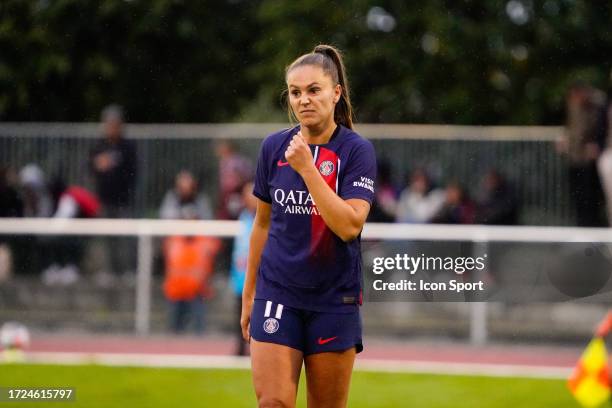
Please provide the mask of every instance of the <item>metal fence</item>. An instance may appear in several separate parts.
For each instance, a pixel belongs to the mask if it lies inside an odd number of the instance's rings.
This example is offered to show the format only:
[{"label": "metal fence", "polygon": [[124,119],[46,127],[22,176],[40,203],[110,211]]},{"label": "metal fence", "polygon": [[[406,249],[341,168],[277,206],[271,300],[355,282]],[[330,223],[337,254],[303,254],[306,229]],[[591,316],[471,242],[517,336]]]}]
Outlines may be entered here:
[{"label": "metal fence", "polygon": [[[558,127],[489,127],[418,125],[357,125],[357,131],[374,143],[379,159],[390,162],[395,183],[400,187],[405,186],[407,172],[416,166],[426,167],[440,185],[454,179],[462,183],[474,194],[488,168],[496,167],[515,184],[521,201],[521,223],[535,225],[570,225],[573,221],[570,213],[564,160],[555,152],[554,141],[563,130]],[[173,178],[180,169],[187,168],[199,175],[202,188],[214,201],[217,189],[217,160],[214,154],[214,141],[225,138],[235,140],[243,154],[255,161],[261,140],[268,134],[287,126],[286,124],[213,124],[191,125],[165,124],[130,124],[126,130],[127,136],[136,141],[138,152],[138,179],[136,197],[136,214],[140,217],[155,217],[163,195],[173,184]],[[38,163],[48,175],[61,174],[70,182],[91,186],[87,163],[90,150],[100,134],[99,125],[90,123],[0,123],[0,163],[17,169],[28,163]]]},{"label": "metal fence", "polygon": [[[611,305],[612,284],[609,280],[609,262],[606,267],[608,278],[595,292],[576,298],[548,300],[532,296],[543,282],[538,276],[555,270],[539,264],[537,250],[550,260],[564,255],[554,246],[559,243],[575,244],[574,249],[583,248],[578,243],[599,243],[607,248],[612,241],[612,229],[590,228],[466,226],[450,225],[366,224],[362,235],[364,258],[364,324],[367,330],[380,336],[421,336],[426,335],[468,338],[475,344],[483,344],[490,338],[515,341],[575,341],[589,335],[597,320]],[[22,266],[16,263],[16,277],[0,285],[0,320],[20,320],[33,327],[52,328],[78,327],[85,330],[126,331],[133,327],[138,334],[161,331],[160,316],[165,307],[160,281],[153,278],[155,239],[176,234],[187,235],[204,234],[221,238],[233,238],[241,229],[236,221],[136,220],[98,219],[10,219],[0,219],[0,239],[35,236],[39,237],[78,236],[82,240],[107,236],[137,238],[137,269],[133,286],[121,283],[110,289],[80,281],[81,285],[61,286],[38,285],[18,273]],[[532,277],[521,301],[503,299],[495,296],[486,302],[464,299],[453,302],[437,299],[410,301],[390,297],[385,300],[367,298],[369,282],[374,274],[369,256],[383,243],[398,253],[420,254],[414,246],[415,241],[425,244],[441,244],[446,256],[453,255],[448,243],[472,243],[474,253],[490,253],[486,271],[499,276],[501,263],[513,280],[525,274]],[[225,274],[218,272],[217,295],[206,303],[216,330],[229,332],[236,326],[234,296]],[[570,277],[583,279],[585,270],[571,270]],[[582,262],[589,257],[582,252],[578,257]],[[510,247],[509,243],[522,244],[524,248]],[[504,245],[503,251],[494,251],[496,245]],[[511,286],[510,282],[502,282],[504,286]],[[495,283],[488,280],[487,287]],[[29,257],[38,256],[33,251]]]}]

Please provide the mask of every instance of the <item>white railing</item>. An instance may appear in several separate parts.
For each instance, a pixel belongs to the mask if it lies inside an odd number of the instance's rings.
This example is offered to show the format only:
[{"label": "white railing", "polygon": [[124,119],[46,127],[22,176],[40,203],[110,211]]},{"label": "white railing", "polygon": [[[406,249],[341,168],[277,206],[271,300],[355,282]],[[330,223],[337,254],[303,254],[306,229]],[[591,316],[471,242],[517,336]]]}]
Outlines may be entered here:
[{"label": "white railing", "polygon": [[[563,132],[563,128],[558,126],[476,126],[408,124],[356,124],[355,128],[363,136],[369,139],[424,140],[529,141],[555,141]],[[126,134],[132,139],[168,139],[170,134],[173,139],[261,139],[266,135],[287,127],[289,123],[219,123],[217,124],[126,124]],[[99,123],[30,122],[0,122],[0,137],[13,137],[22,138],[33,137],[100,138],[101,130]]]},{"label": "white railing", "polygon": [[[135,321],[135,331],[140,334],[147,334],[150,329],[150,317],[152,282],[153,237],[175,235],[202,235],[232,238],[239,232],[239,224],[235,221],[194,221],[135,219],[61,219],[29,218],[0,218],[0,235],[72,235],[95,236],[137,236],[138,244]],[[485,245],[489,242],[612,242],[612,228],[535,227],[521,226],[440,225],[389,224],[370,223],[365,226],[362,236],[362,240],[409,240],[432,241],[469,241]],[[481,344],[487,341],[487,308],[484,302],[471,302],[470,333],[471,342]]]}]

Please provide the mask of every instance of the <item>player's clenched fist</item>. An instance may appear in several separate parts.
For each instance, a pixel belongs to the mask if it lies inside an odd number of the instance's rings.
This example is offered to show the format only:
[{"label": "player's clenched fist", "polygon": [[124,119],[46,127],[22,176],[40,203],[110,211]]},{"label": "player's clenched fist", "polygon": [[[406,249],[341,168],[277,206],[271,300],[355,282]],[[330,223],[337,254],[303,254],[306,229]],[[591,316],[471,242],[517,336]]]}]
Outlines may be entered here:
[{"label": "player's clenched fist", "polygon": [[285,157],[292,168],[301,175],[304,170],[311,168],[313,165],[313,157],[310,148],[306,142],[300,131],[294,136],[285,153]]}]

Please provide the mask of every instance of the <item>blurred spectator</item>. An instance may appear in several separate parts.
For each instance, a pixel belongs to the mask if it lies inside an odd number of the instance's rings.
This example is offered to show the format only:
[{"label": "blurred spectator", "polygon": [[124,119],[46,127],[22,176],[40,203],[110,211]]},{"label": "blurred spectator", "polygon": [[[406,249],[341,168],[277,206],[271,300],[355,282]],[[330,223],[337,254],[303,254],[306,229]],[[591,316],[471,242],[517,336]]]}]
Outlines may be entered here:
[{"label": "blurred spectator", "polygon": [[28,164],[22,168],[19,173],[19,177],[24,206],[23,209],[23,215],[26,217],[51,217],[53,209],[53,203],[46,184],[45,175],[38,165],[34,164]]},{"label": "blurred spectator", "polygon": [[170,328],[175,334],[185,331],[191,320],[195,333],[200,334],[204,331],[204,298],[212,296],[212,291],[208,282],[213,270],[214,260],[219,242],[216,238],[208,237],[197,237],[176,236],[167,238],[164,244],[164,251],[166,262],[166,274],[163,286],[164,293],[170,304]]},{"label": "blurred spectator", "polygon": [[96,218],[100,213],[100,202],[96,195],[82,187],[74,185],[69,186],[65,184],[64,180],[60,178],[55,178],[51,185],[51,191],[54,202],[56,202],[54,216],[56,218]]},{"label": "blurred spectator", "polygon": [[[23,217],[51,217],[53,214],[53,202],[48,187],[45,175],[39,166],[35,164],[28,164],[20,170],[18,176],[19,180],[20,192],[23,202]],[[44,254],[38,249],[45,245],[45,241],[48,237],[37,235],[20,235],[11,240],[15,270],[16,274],[31,273],[38,274],[44,266],[45,260]]]},{"label": "blurred spectator", "polygon": [[603,148],[606,130],[605,115],[605,94],[599,90],[585,84],[578,83],[569,88],[566,101],[566,126],[565,135],[558,140],[557,147],[558,151],[568,157],[569,163],[569,181],[570,195],[576,215],[577,225],[588,227],[606,226],[607,223],[603,216],[604,208],[604,199],[596,164],[598,158]]},{"label": "blurred spectator", "polygon": [[492,169],[486,175],[482,183],[481,190],[477,195],[477,206],[475,223],[479,224],[498,225],[514,225],[518,224],[519,207],[518,200],[514,187],[496,170]]},{"label": "blurred spectator", "polygon": [[250,160],[239,154],[233,142],[227,141],[221,141],[216,146],[215,152],[219,162],[219,200],[217,210],[217,218],[222,219],[236,219],[242,209],[242,186],[253,177],[253,166]]},{"label": "blurred spectator", "polygon": [[0,217],[19,217],[23,216],[23,203],[19,195],[17,190],[10,179],[10,168],[0,166]]},{"label": "blurred spectator", "polygon": [[90,167],[93,174],[97,193],[103,206],[103,217],[108,218],[130,218],[134,196],[134,190],[136,178],[137,159],[135,143],[124,138],[123,133],[124,114],[122,108],[117,105],[109,105],[102,112],[101,117],[104,136],[94,147],[90,155]]},{"label": "blurred spectator", "polygon": [[433,186],[431,181],[425,170],[418,168],[411,173],[408,186],[401,193],[397,209],[397,214],[396,218],[397,222],[412,223],[426,223],[431,222],[433,216],[437,214],[442,208],[445,201],[445,192]]},{"label": "blurred spectator", "polygon": [[600,177],[605,196],[608,224],[612,226],[612,102],[608,102],[606,125],[607,129],[606,145],[605,149],[600,156],[597,163]]},{"label": "blurred spectator", "polygon": [[375,194],[375,199],[373,203],[368,217],[368,221],[373,222],[394,222],[396,215],[398,193],[392,182],[392,171],[390,163],[386,159],[377,160],[377,176]]},{"label": "blurred spectator", "polygon": [[242,189],[244,208],[239,216],[240,227],[240,231],[235,240],[233,248],[232,259],[232,264],[230,272],[230,283],[236,299],[236,312],[234,322],[235,333],[238,346],[236,353],[238,355],[246,355],[246,344],[242,336],[241,328],[239,324],[242,311],[242,294],[246,273],[250,236],[253,225],[257,204],[257,200],[253,193],[253,182],[247,182]]},{"label": "blurred spectator", "polygon": [[174,189],[170,190],[165,194],[160,210],[160,218],[167,219],[177,219],[181,218],[182,209],[187,206],[192,206],[196,213],[196,218],[201,219],[212,219],[212,212],[209,199],[205,194],[198,191],[198,184],[197,180],[193,174],[186,170],[182,170],[177,175],[175,179],[175,185]]},{"label": "blurred spectator", "polygon": [[0,286],[4,282],[10,279],[13,273],[12,251],[8,245],[0,241]]},{"label": "blurred spectator", "polygon": [[474,222],[475,205],[470,199],[464,188],[459,183],[453,182],[447,185],[445,192],[445,201],[442,207],[437,214],[433,216],[431,221],[432,223],[451,224],[473,224]]},{"label": "blurred spectator", "polygon": [[[48,285],[68,285],[77,281],[80,276],[80,265],[85,246],[83,240],[77,236],[68,235],[59,237],[49,237],[44,240],[42,250],[46,253],[49,265],[42,273],[42,281]],[[54,218],[96,218],[100,211],[100,203],[97,197],[85,188],[78,186],[67,186],[61,178],[56,178],[51,184],[50,188],[55,206]]]},{"label": "blurred spectator", "polygon": [[[216,143],[215,148],[215,153],[219,161],[218,174],[218,200],[216,214],[218,219],[237,219],[243,207],[242,196],[242,188],[244,184],[253,178],[253,166],[250,160],[238,153],[236,145],[232,141],[224,140]],[[219,261],[218,266],[224,270],[229,269],[231,264],[232,249],[233,241],[229,241],[223,247],[222,252],[219,257]]]},{"label": "blurred spectator", "polygon": [[[8,167],[0,166],[0,217],[21,217],[23,214],[23,204],[16,189],[11,181],[10,172]],[[13,254],[8,242],[3,241],[7,238],[0,235],[0,283],[9,279],[13,271]]]},{"label": "blurred spectator", "polygon": [[[101,216],[105,218],[131,218],[133,214],[133,206],[136,176],[137,162],[136,148],[133,142],[124,138],[123,133],[124,116],[122,108],[117,105],[109,105],[101,113],[102,126],[104,138],[98,141],[90,153],[89,164],[95,181],[96,191],[102,205]],[[112,272],[117,275],[124,274],[128,279],[133,273],[135,261],[134,255],[136,251],[132,238],[114,238],[107,240]],[[98,280],[106,284],[113,280],[111,275],[102,272]]]},{"label": "blurred spectator", "polygon": [[[169,327],[175,334],[185,331],[191,320],[195,332],[199,334],[204,331],[204,298],[212,296],[212,291],[209,285],[209,280],[214,270],[215,258],[221,246],[221,240],[210,237],[174,236],[165,239],[163,246],[165,265],[164,293],[170,304]],[[211,218],[212,214],[208,198],[203,194],[199,193],[197,181],[191,172],[183,170],[176,175],[174,188],[166,193],[160,208],[160,217],[167,219],[204,219]]]}]

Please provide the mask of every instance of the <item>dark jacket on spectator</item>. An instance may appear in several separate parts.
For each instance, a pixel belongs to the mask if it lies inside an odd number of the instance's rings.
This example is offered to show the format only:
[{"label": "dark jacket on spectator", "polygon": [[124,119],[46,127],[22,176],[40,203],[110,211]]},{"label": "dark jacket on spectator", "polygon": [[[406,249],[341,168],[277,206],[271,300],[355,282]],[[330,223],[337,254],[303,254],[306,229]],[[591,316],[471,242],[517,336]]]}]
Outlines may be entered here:
[{"label": "dark jacket on spectator", "polygon": [[[91,151],[90,158],[90,168],[93,174],[95,181],[97,194],[100,200],[104,205],[113,206],[126,206],[132,203],[134,194],[137,164],[136,159],[136,149],[135,145],[132,141],[120,138],[115,144],[106,139],[100,140]],[[102,153],[110,154],[115,164],[107,171],[103,172],[98,171],[94,165],[95,157]]]},{"label": "dark jacket on spectator", "polygon": [[459,205],[445,204],[441,209],[432,219],[431,223],[446,224],[473,224],[474,220],[474,206],[473,202],[469,200],[466,200]]},{"label": "dark jacket on spectator", "polygon": [[519,207],[515,189],[506,181],[500,179],[500,183],[496,188],[489,190],[485,190],[480,196],[478,202],[475,221],[477,224],[500,225],[514,225],[518,224]]},{"label": "dark jacket on spectator", "polygon": [[0,186],[0,217],[23,217],[23,204],[16,190],[9,186]]},{"label": "dark jacket on spectator", "polygon": [[19,196],[17,190],[10,185],[7,179],[7,170],[1,167],[0,168],[0,217],[23,217],[23,203]]}]

